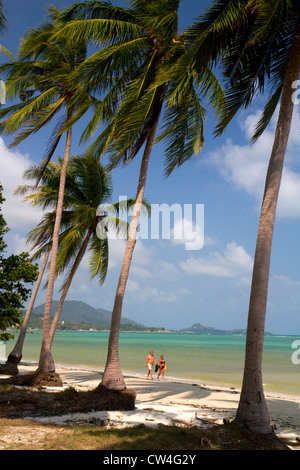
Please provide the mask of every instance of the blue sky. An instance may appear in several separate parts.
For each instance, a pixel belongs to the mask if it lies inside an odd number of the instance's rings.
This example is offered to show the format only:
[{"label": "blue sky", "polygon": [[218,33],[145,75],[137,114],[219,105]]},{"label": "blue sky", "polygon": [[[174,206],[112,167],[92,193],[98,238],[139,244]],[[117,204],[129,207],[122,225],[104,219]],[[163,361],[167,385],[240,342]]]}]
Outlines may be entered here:
[{"label": "blue sky", "polygon": [[[153,204],[180,204],[184,217],[183,203],[195,208],[198,203],[204,205],[204,246],[197,250],[187,250],[184,244],[171,239],[140,239],[137,243],[124,302],[123,315],[145,325],[176,329],[190,326],[197,322],[217,328],[246,328],[252,268],[257,232],[261,198],[268,159],[270,154],[276,121],[276,117],[256,144],[250,145],[251,131],[258,119],[264,102],[264,97],[257,97],[250,109],[242,110],[220,138],[214,139],[212,134],[214,121],[209,111],[205,134],[205,146],[200,155],[178,169],[167,179],[163,175],[163,144],[158,145],[152,150],[145,196]],[[299,334],[300,276],[299,272],[300,170],[298,157],[300,148],[299,119],[299,106],[295,106],[294,118],[283,177],[273,241],[266,329],[277,334]],[[7,149],[10,137],[0,136],[0,179],[6,199],[3,212],[11,230],[7,237],[10,251],[19,252],[26,248],[26,235],[39,220],[41,214],[11,194],[21,182],[24,170],[42,158],[50,131],[46,128],[17,147]],[[86,258],[71,286],[67,300],[83,300],[93,306],[111,310],[124,249],[124,241],[110,240],[110,268],[105,284],[101,287],[94,281],[89,281],[88,262]],[[47,1],[42,0],[4,0],[9,26],[8,31],[0,41],[15,55],[21,36],[30,28],[39,25],[46,14]],[[126,168],[119,168],[113,172],[114,200],[122,196],[134,197],[138,178],[140,156]],[[184,0],[181,9],[182,27],[190,23],[209,3]],[[82,153],[85,147],[78,147],[79,125],[73,140],[72,153]],[[66,0],[53,0],[52,4],[61,8],[74,3]],[[35,305],[44,303],[46,291],[41,289]],[[59,279],[54,296],[58,298]],[[195,219],[185,221],[188,228]],[[62,145],[57,154],[62,154]]]}]

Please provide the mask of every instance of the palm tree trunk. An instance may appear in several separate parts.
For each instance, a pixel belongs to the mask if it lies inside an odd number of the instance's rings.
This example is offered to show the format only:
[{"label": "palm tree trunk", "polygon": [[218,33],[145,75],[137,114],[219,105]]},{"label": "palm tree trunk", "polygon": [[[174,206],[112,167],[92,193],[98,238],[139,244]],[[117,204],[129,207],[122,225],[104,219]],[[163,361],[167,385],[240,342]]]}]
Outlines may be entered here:
[{"label": "palm tree trunk", "polygon": [[23,321],[17,341],[12,351],[9,355],[6,363],[0,370],[0,374],[4,374],[8,373],[14,375],[18,373],[18,365],[21,361],[22,357],[23,346],[27,330],[28,325],[32,311],[36,298],[44,273],[49,257],[50,251],[48,250],[45,255],[39,274],[37,281],[36,281],[34,289]]},{"label": "palm tree trunk", "polygon": [[63,164],[61,169],[60,182],[55,222],[53,233],[51,258],[48,281],[44,315],[43,326],[42,343],[38,370],[45,372],[55,372],[55,365],[51,353],[50,330],[50,319],[56,268],[56,264],[58,249],[60,227],[62,214],[65,184],[66,175],[70,156],[71,142],[72,130],[70,127],[67,132],[66,143]]},{"label": "palm tree trunk", "polygon": [[81,262],[84,255],[89,242],[90,238],[92,234],[95,229],[95,224],[89,229],[84,241],[77,255],[67,280],[64,286],[53,320],[50,331],[50,341],[51,345],[52,345],[57,326],[63,305],[68,292],[72,281],[77,269]]},{"label": "palm tree trunk", "polygon": [[299,22],[291,49],[288,68],[284,83],[276,131],[265,184],[265,188],[261,211],[253,270],[248,319],[245,358],[244,374],[240,400],[235,420],[236,423],[262,433],[271,433],[270,419],[264,394],[262,375],[262,363],[265,323],[269,276],[271,250],[277,203],[283,168],[284,158],[288,141],[293,114],[292,87],[293,82],[298,79],[300,71],[300,27]]},{"label": "palm tree trunk", "polygon": [[103,376],[102,381],[100,385],[112,390],[124,390],[126,386],[120,366],[118,344],[123,301],[131,263],[136,241],[136,235],[139,222],[141,208],[143,200],[147,175],[148,165],[155,136],[160,114],[159,110],[155,121],[149,134],[146,144],[141,164],[139,179],[135,202],[132,216],[129,227],[129,233],[124,255],[117,288],[115,296],[115,300],[112,314],[111,325],[108,348],[108,353],[105,370]]}]

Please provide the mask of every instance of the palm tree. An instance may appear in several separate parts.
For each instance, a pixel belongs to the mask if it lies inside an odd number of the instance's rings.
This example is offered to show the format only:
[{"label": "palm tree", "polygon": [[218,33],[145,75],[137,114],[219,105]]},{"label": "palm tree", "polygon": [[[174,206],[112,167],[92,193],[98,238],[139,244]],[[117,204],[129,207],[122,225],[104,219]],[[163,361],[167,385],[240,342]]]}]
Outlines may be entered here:
[{"label": "palm tree", "polygon": [[[130,199],[112,204],[108,204],[112,195],[112,185],[111,174],[103,168],[98,159],[91,155],[87,155],[83,157],[77,155],[71,158],[67,174],[58,254],[56,270],[57,276],[65,271],[67,267],[71,267],[61,289],[62,292],[52,324],[50,332],[50,340],[52,344],[62,307],[75,274],[87,250],[89,251],[89,257],[91,280],[97,276],[101,286],[104,282],[107,274],[109,254],[108,232],[113,232],[114,236],[121,236],[124,240],[127,238],[128,224],[118,217],[120,213],[128,210],[134,201]],[[58,165],[52,163],[49,167],[44,185],[40,186],[39,191],[28,196],[32,203],[42,205],[44,209],[50,205],[55,206],[57,199],[57,191],[62,162]],[[52,229],[55,218],[55,211],[46,214],[42,221],[30,234],[30,239],[35,241],[35,247],[40,246],[35,255],[39,257],[48,247],[48,239]],[[34,167],[26,172],[26,176],[30,179],[39,174],[40,168]]]},{"label": "palm tree", "polygon": [[222,58],[223,70],[231,85],[227,94],[228,106],[228,114],[217,126],[216,135],[221,134],[229,122],[242,106],[248,107],[258,92],[263,92],[268,86],[271,92],[253,137],[253,142],[263,133],[280,102],[276,130],[267,173],[260,217],[254,262],[249,306],[244,373],[241,396],[235,422],[254,430],[264,433],[271,433],[270,419],[264,395],[262,376],[262,362],[272,240],[278,196],[281,182],[284,160],[293,114],[293,83],[298,80],[300,72],[300,5],[298,1],[256,1],[246,0],[238,2],[228,0],[215,3],[193,26],[187,34],[187,40],[192,43],[191,49],[193,58],[198,57],[199,51],[206,51],[208,60],[216,60]]},{"label": "palm tree", "polygon": [[[108,123],[105,129],[89,148],[89,152],[109,155],[110,168],[131,162],[144,146],[134,208],[130,224],[129,233],[114,302],[106,365],[101,386],[120,391],[126,387],[119,363],[118,343],[123,301],[135,244],[141,206],[144,195],[148,166],[152,148],[156,142],[163,139],[168,143],[165,154],[166,175],[170,174],[172,170],[199,152],[203,144],[203,129],[205,110],[200,99],[201,92],[217,112],[223,97],[222,90],[218,82],[209,69],[202,64],[198,69],[191,67],[186,69],[184,77],[170,74],[171,65],[186,52],[185,38],[178,33],[178,10],[181,0],[133,0],[128,8],[115,7],[111,3],[99,1],[77,3],[63,12],[63,19],[69,23],[59,31],[59,38],[81,36],[103,46],[82,64],[81,68],[86,84],[105,94],[99,113],[95,112],[94,123],[99,122],[105,108]],[[106,75],[106,83],[98,79],[99,75]],[[161,134],[157,133],[160,119],[162,120]]]},{"label": "palm tree", "polygon": [[56,149],[63,133],[66,132],[66,139],[63,163],[60,175],[59,195],[56,210],[56,218],[53,233],[49,274],[45,306],[42,345],[38,370],[44,372],[55,372],[54,362],[51,353],[49,332],[51,307],[55,276],[59,234],[63,202],[65,179],[70,155],[72,127],[88,110],[93,100],[81,83],[77,71],[80,64],[86,57],[87,48],[85,42],[80,39],[70,39],[62,41],[55,41],[51,38],[56,29],[56,21],[60,13],[56,8],[52,7],[49,14],[50,20],[46,22],[40,27],[29,31],[22,41],[19,51],[19,60],[2,66],[1,70],[7,73],[8,95],[13,97],[19,95],[21,99],[19,103],[0,110],[0,119],[7,117],[0,122],[0,131],[9,134],[19,131],[10,146],[16,145],[32,134],[38,131],[60,112],[63,113],[54,132],[47,152],[45,164],[39,176],[38,181]]},{"label": "palm tree", "polygon": [[[50,330],[50,343],[52,344],[63,304],[75,274],[87,250],[89,254],[90,274],[92,279],[97,276],[100,286],[104,283],[108,269],[109,251],[108,232],[113,232],[114,236],[120,235],[125,241],[129,225],[118,217],[121,212],[127,211],[134,201],[128,200],[110,204],[112,193],[112,185],[111,174],[105,170],[93,156],[76,156],[71,157],[67,172],[62,217],[56,272],[57,276],[69,268],[69,272],[61,289],[62,291]],[[39,187],[33,186],[22,186],[18,188],[17,193],[22,194],[31,193],[25,198],[34,205],[40,205],[44,210],[53,209],[46,213],[37,227],[30,232],[28,240],[32,245],[32,250],[36,250],[32,257],[33,261],[43,256],[48,257],[56,215],[55,208],[57,204],[60,174],[63,163],[60,159],[58,163],[50,162],[44,172]],[[24,175],[26,179],[35,180],[40,173],[44,163],[27,170]],[[17,359],[21,360],[22,354],[23,336],[18,342],[18,355],[11,353],[15,368]],[[28,313],[34,300],[32,298],[23,322],[28,324]],[[145,206],[149,212],[149,205],[145,202]],[[42,266],[40,274],[44,271]]]}]

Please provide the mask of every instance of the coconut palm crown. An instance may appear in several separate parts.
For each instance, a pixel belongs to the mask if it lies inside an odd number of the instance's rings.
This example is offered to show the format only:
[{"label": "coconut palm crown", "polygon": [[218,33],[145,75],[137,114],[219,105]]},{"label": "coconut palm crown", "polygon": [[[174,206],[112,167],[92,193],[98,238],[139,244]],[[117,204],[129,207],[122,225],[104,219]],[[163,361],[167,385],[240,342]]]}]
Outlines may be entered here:
[{"label": "coconut palm crown", "polygon": [[[56,276],[62,275],[68,269],[67,275],[60,289],[62,291],[50,330],[50,339],[52,344],[64,302],[74,277],[84,256],[88,252],[91,279],[97,276],[100,286],[104,283],[107,274],[109,257],[109,245],[108,234],[126,239],[129,224],[118,217],[122,212],[127,211],[134,200],[123,200],[111,205],[112,189],[111,175],[100,165],[98,160],[91,156],[76,156],[71,157],[67,172],[58,253],[56,268]],[[44,170],[38,187],[25,185],[21,186],[16,190],[16,194],[25,195],[25,199],[33,205],[39,205],[45,212],[40,223],[29,233],[28,240],[33,252],[32,259],[36,260],[42,257],[47,260],[52,244],[53,231],[55,223],[60,177],[63,162],[60,157],[57,162],[50,162]],[[18,342],[9,357],[11,365],[15,365],[21,360],[23,343],[26,331],[26,325],[24,334],[19,336]],[[23,177],[31,181],[36,179],[44,165],[45,162],[27,169]],[[149,204],[145,203],[147,214],[149,211]]]}]

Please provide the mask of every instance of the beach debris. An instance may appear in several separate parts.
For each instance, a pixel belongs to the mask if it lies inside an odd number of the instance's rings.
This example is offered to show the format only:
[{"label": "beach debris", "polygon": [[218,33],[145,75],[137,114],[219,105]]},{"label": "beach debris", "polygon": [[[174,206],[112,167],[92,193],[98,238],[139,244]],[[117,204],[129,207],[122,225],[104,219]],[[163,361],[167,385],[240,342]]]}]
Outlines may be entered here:
[{"label": "beach debris", "polygon": [[211,447],[211,441],[204,437],[202,437],[200,442],[202,447],[208,448],[206,447]]},{"label": "beach debris", "polygon": [[96,425],[102,427],[108,427],[106,426],[110,425],[111,420],[109,419],[102,419],[92,418],[88,423],[92,425]]}]

